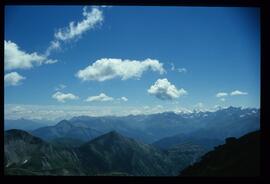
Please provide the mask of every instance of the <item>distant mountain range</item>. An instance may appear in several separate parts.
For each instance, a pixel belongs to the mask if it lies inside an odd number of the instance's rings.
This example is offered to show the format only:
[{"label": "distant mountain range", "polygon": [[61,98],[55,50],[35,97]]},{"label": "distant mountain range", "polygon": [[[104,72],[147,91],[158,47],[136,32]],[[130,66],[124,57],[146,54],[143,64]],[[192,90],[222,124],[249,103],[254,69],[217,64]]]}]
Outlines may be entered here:
[{"label": "distant mountain range", "polygon": [[207,177],[214,176],[227,176],[231,177],[234,176],[247,177],[260,176],[260,131],[256,131],[243,136],[238,139],[232,138],[226,138],[226,144],[216,147],[215,150],[211,151],[203,156],[200,162],[198,162],[193,165],[188,167],[181,172],[180,176],[209,176]]},{"label": "distant mountain range", "polygon": [[36,129],[41,127],[48,126],[48,124],[52,124],[52,122],[36,120],[30,120],[22,118],[20,119],[13,120],[9,119],[5,119],[4,124],[4,128],[5,130],[14,129],[19,129],[29,131]]},{"label": "distant mountain range", "polygon": [[156,146],[162,148],[168,148],[175,145],[175,143],[185,143],[187,140],[204,146],[210,149],[219,144],[224,142],[224,139],[231,136],[238,137],[252,131],[260,129],[260,110],[252,108],[245,109],[232,107],[212,112],[201,112],[183,113],[177,114],[173,112],[167,112],[149,115],[143,115],[119,117],[110,116],[104,117],[93,117],[83,116],[75,117],[69,120],[64,120],[53,126],[42,127],[29,132],[45,140],[52,140],[56,138],[68,138],[77,139],[86,142],[111,131],[116,131],[125,136],[147,144],[152,143]]},{"label": "distant mountain range", "polygon": [[150,145],[140,143],[130,138],[125,137],[114,131],[108,133],[98,137],[78,147],[58,147],[32,135],[24,131],[14,129],[5,131],[5,174],[8,175],[117,175],[150,176],[165,176],[176,175],[181,170],[192,163],[204,153],[203,149],[199,146],[193,145],[184,145],[165,151],[160,150]]}]

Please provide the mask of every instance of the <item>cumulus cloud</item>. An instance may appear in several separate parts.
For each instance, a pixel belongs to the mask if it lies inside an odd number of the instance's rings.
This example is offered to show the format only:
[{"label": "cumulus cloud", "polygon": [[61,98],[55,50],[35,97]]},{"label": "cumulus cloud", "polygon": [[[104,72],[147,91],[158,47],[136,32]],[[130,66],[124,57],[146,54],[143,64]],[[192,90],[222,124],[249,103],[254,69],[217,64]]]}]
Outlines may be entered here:
[{"label": "cumulus cloud", "polygon": [[128,98],[127,97],[121,97],[121,100],[126,101],[124,102],[128,101]]},{"label": "cumulus cloud", "polygon": [[230,96],[231,94],[231,96],[242,95],[247,95],[248,93],[247,92],[243,92],[238,90],[234,90],[236,91],[231,92]]},{"label": "cumulus cloud", "polygon": [[92,8],[91,12],[89,12],[87,11],[87,7],[84,7],[83,10],[83,14],[84,18],[82,21],[75,23],[74,21],[70,22],[68,27],[60,29],[54,35],[57,40],[65,41],[70,40],[77,38],[87,31],[94,28],[97,24],[102,23],[103,19],[103,13],[99,8],[95,7]]},{"label": "cumulus cloud", "polygon": [[52,99],[53,98],[60,102],[64,102],[63,103],[67,100],[74,100],[79,98],[80,97],[73,95],[75,94],[69,93],[64,93],[57,91],[59,92],[57,92],[52,95]]},{"label": "cumulus cloud", "polygon": [[87,102],[99,102],[112,101],[115,99],[111,97],[110,97],[103,93],[98,94],[100,95],[95,96],[91,96],[86,99]]},{"label": "cumulus cloud", "polygon": [[24,69],[28,69],[33,67],[34,66],[39,66],[43,64],[51,64],[57,62],[57,60],[52,60],[47,58],[46,56],[38,54],[35,52],[31,53],[27,53],[19,48],[19,46],[15,43],[11,41],[8,41],[4,40],[4,64],[5,70]]},{"label": "cumulus cloud", "polygon": [[217,96],[218,98],[228,96],[228,94],[224,92],[220,92],[216,94],[216,98]]},{"label": "cumulus cloud", "polygon": [[155,83],[155,84],[151,86],[148,90],[148,93],[155,96],[160,99],[163,100],[171,100],[187,94],[187,91],[182,88],[180,89],[178,89],[165,78],[163,79],[158,79]]},{"label": "cumulus cloud", "polygon": [[22,83],[20,82],[25,79],[27,79],[16,72],[10,72],[12,73],[5,74],[4,79],[6,85],[11,86],[16,86]]},{"label": "cumulus cloud", "polygon": [[78,71],[76,75],[78,78],[84,81],[90,80],[103,81],[109,80],[115,78],[121,78],[121,80],[126,80],[132,78],[140,78],[144,71],[150,70],[161,73],[162,75],[165,71],[165,70],[162,63],[161,63],[157,60],[151,59],[147,59],[142,61],[134,60],[127,60],[108,58],[103,58],[98,60],[91,65],[83,69]]}]

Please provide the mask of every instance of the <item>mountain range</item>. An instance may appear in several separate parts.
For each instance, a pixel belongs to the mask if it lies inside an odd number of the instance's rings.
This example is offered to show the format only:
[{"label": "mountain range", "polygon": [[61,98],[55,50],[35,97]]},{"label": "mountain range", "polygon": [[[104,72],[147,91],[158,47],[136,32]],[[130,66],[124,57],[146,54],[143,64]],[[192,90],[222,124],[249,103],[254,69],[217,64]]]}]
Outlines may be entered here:
[{"label": "mountain range", "polygon": [[243,109],[243,108],[230,107],[225,109],[221,109],[214,112],[203,112],[181,113],[167,112],[149,115],[133,115],[121,117],[110,116],[102,117],[94,117],[84,116],[74,117],[69,120],[64,120],[53,126],[49,126],[43,127],[30,131],[30,133],[45,140],[52,140],[58,138],[67,138],[76,139],[84,142],[89,141],[101,135],[112,131],[116,131],[122,135],[132,138],[140,142],[150,144],[160,148],[169,148],[169,146],[175,146],[175,144],[184,143],[188,141],[193,143],[202,145],[207,149],[211,149],[216,145],[224,143],[225,138],[230,136],[239,137],[249,132],[260,129],[260,110],[252,108]]},{"label": "mountain range", "polygon": [[213,151],[206,152],[203,148],[198,145],[190,144],[181,144],[166,150],[161,150],[151,145],[140,143],[130,138],[125,137],[114,131],[108,133],[100,136],[80,146],[74,148],[70,147],[58,147],[46,142],[39,138],[32,135],[25,131],[13,129],[5,132],[4,137],[5,145],[4,149],[5,155],[4,154],[5,175],[71,175],[75,176],[80,175],[95,176],[99,175],[134,176],[175,176],[179,174],[183,177],[188,176],[260,176],[260,131],[251,132],[239,138],[231,137],[226,139],[226,143],[215,147]]},{"label": "mountain range", "polygon": [[[68,120],[63,120],[56,124],[51,126],[43,126],[36,129],[20,129],[21,125],[16,129],[10,129],[5,131],[4,142],[5,140],[5,174],[10,175],[88,175],[92,176],[99,175],[144,176],[177,176],[181,171],[181,175],[200,175],[202,167],[205,167],[207,172],[201,175],[213,174],[219,175],[219,173],[208,170],[207,165],[211,165],[215,161],[204,161],[206,157],[202,155],[210,155],[223,167],[222,162],[215,154],[224,147],[230,151],[221,152],[220,158],[227,159],[226,154],[241,153],[241,150],[235,149],[235,146],[226,146],[228,142],[228,137],[235,137],[240,139],[239,149],[249,151],[242,142],[254,145],[252,139],[239,138],[246,134],[260,129],[260,110],[252,108],[242,108],[231,107],[211,112],[200,112],[196,111],[189,113],[179,113],[169,112],[147,115],[133,115],[121,117],[110,116],[102,117],[94,117],[84,116],[74,117]],[[233,157],[229,156],[228,159],[232,159],[230,168],[239,161],[232,160],[241,158]],[[207,163],[201,167],[195,163]],[[193,168],[190,173],[188,168]],[[214,168],[219,166],[213,164]]]}]

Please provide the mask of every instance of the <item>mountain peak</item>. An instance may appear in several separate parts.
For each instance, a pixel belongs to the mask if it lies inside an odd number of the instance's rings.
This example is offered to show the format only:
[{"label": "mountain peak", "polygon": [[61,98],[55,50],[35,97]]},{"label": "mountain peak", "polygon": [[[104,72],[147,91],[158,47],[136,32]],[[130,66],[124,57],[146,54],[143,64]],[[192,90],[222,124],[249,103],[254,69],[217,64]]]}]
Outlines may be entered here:
[{"label": "mountain peak", "polygon": [[68,127],[73,126],[72,123],[67,120],[63,120],[56,124],[57,127],[64,127],[68,126],[70,126]]},{"label": "mountain peak", "polygon": [[[114,130],[107,133],[108,136],[118,137],[122,137],[122,135],[121,135],[116,131]],[[106,135],[106,134],[105,133],[105,135]]]},{"label": "mountain peak", "polygon": [[39,143],[43,142],[42,139],[39,138],[32,135],[25,131],[17,129],[13,129],[5,131],[5,141],[10,141],[20,139],[18,140],[23,140],[28,142]]},{"label": "mountain peak", "polygon": [[32,136],[27,132],[22,130],[16,129],[12,129],[5,131],[6,135],[11,135],[20,137],[25,136]]},{"label": "mountain peak", "polygon": [[120,139],[124,138],[121,134],[114,130],[112,131],[111,131],[107,133],[100,137],[111,139],[111,140],[116,139]]},{"label": "mountain peak", "polygon": [[130,139],[121,135],[121,134],[115,131],[111,131],[98,137],[92,140],[85,144],[107,144],[111,146],[116,143],[118,144],[123,142],[129,141]]}]

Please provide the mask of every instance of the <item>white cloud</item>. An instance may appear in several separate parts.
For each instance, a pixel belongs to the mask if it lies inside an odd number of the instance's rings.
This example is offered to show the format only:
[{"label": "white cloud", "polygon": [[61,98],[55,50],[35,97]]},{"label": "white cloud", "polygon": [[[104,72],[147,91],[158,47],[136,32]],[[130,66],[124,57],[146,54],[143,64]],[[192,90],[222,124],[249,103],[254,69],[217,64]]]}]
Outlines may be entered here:
[{"label": "white cloud", "polygon": [[[162,112],[169,110],[164,108],[150,107],[144,110],[142,106],[129,106],[117,105],[107,106],[109,105],[103,106],[95,106],[93,105],[89,106],[83,105],[85,106],[66,105],[62,104],[58,105],[35,105],[13,104],[4,104],[4,119],[17,119],[21,118],[32,119],[47,119],[55,121],[55,123],[63,119],[67,119],[71,118],[75,116],[80,116],[84,115],[89,116],[106,116],[110,115],[119,116],[124,116],[132,114],[150,114]],[[16,108],[17,105],[21,108]]]},{"label": "white cloud", "polygon": [[104,19],[103,14],[103,13],[100,8],[103,8],[100,6],[92,6],[92,8],[91,12],[86,11],[88,10],[87,9],[86,5],[83,9],[83,19],[79,22],[75,23],[74,21],[70,22],[68,27],[62,28],[61,28],[57,30],[54,35],[54,40],[50,42],[50,44],[45,53],[46,57],[50,55],[52,51],[57,50],[61,50],[61,44],[64,42],[69,41],[80,38],[82,34],[94,28],[98,25],[102,23]]},{"label": "white cloud", "polygon": [[231,94],[231,96],[242,95],[247,95],[248,93],[247,92],[243,92],[238,90],[234,90],[236,91],[231,92],[230,96]]},{"label": "white cloud", "polygon": [[64,102],[63,103],[67,100],[74,100],[79,98],[80,97],[73,95],[75,94],[69,93],[64,93],[57,91],[59,92],[57,92],[52,95],[52,99],[53,98],[60,102]]},{"label": "white cloud", "polygon": [[16,85],[22,84],[20,82],[25,79],[27,79],[16,72],[10,72],[12,73],[5,74],[4,78],[5,84],[9,86],[9,85],[14,86],[18,86]]},{"label": "white cloud", "polygon": [[37,54],[36,52],[29,54],[19,49],[19,48],[16,43],[10,42],[12,41],[6,41],[5,39],[4,44],[4,53],[5,69],[8,70],[17,69],[32,68],[34,64],[35,65],[41,65],[42,63],[46,58],[43,56]]},{"label": "white cloud", "polygon": [[91,80],[102,81],[109,80],[115,78],[121,78],[121,80],[126,80],[132,78],[140,78],[144,71],[150,70],[161,73],[162,75],[165,71],[165,70],[162,63],[161,63],[157,60],[151,59],[147,59],[142,61],[132,60],[127,60],[108,58],[103,58],[98,60],[91,65],[83,69],[78,71],[76,75],[78,78],[84,81]]},{"label": "white cloud", "polygon": [[180,89],[178,89],[165,78],[163,79],[158,79],[155,83],[155,84],[153,85],[148,89],[148,93],[152,95],[154,95],[158,98],[162,100],[171,100],[187,94],[187,91],[182,88]]},{"label": "white cloud", "polygon": [[45,61],[45,64],[53,64],[58,62],[58,60],[49,59]]},{"label": "white cloud", "polygon": [[99,9],[97,7],[93,7],[90,13],[87,11],[87,7],[84,7],[83,10],[83,14],[84,18],[82,21],[75,23],[74,21],[70,22],[68,27],[60,29],[55,33],[55,38],[58,40],[65,41],[74,39],[79,37],[85,32],[89,30],[94,28],[97,24],[102,23],[103,19],[103,12]]},{"label": "white cloud", "polygon": [[220,92],[216,94],[216,98],[217,96],[218,98],[228,96],[228,94],[224,92]]},{"label": "white cloud", "polygon": [[[192,109],[187,108],[179,106],[176,107],[172,106],[161,106],[157,105],[149,106],[143,106],[139,105],[137,106],[133,106],[113,105],[102,105],[104,106],[96,105],[84,105],[80,106],[72,105],[61,104],[55,105],[36,105],[26,104],[28,105],[22,104],[4,104],[4,119],[17,119],[21,118],[32,119],[46,119],[53,120],[55,123],[63,119],[67,119],[71,118],[75,116],[122,116],[140,114],[149,114],[166,112],[173,111],[177,113],[193,113]],[[199,111],[211,111],[211,112],[228,107],[223,106],[219,106],[215,106],[208,109],[202,109]]]},{"label": "white cloud", "polygon": [[126,101],[124,102],[128,101],[128,98],[124,97],[121,97],[121,100]]},{"label": "white cloud", "polygon": [[51,64],[57,62],[57,60],[55,60],[47,59],[47,57],[43,55],[40,55],[35,52],[31,53],[27,53],[19,48],[17,44],[11,41],[8,41],[4,40],[4,64],[5,70],[24,69],[28,69],[33,67],[34,66],[39,66],[43,64]]},{"label": "white cloud", "polygon": [[113,101],[113,98],[106,95],[107,94],[101,93],[99,95],[95,96],[91,96],[86,99],[87,102],[102,102],[109,101]]}]

